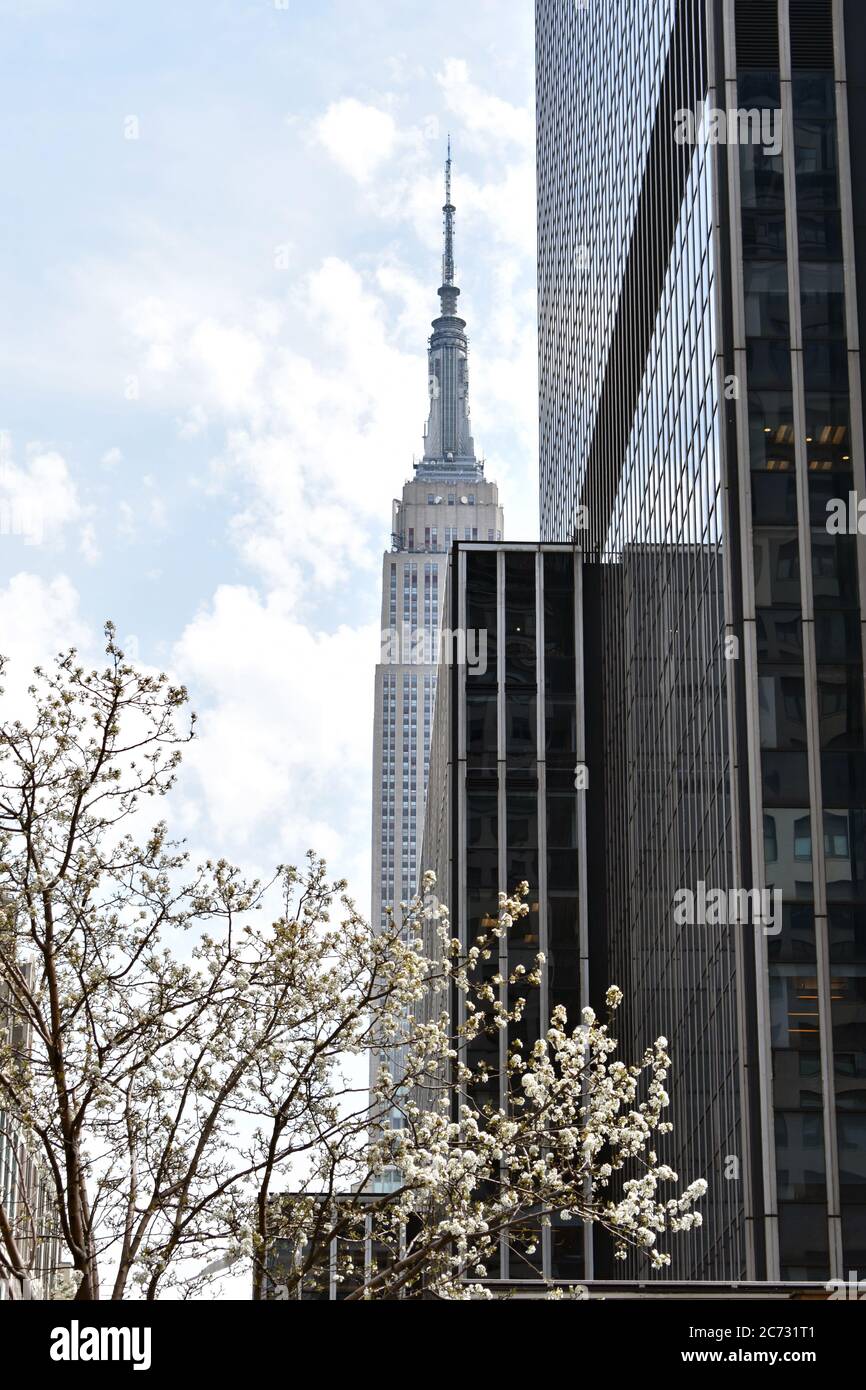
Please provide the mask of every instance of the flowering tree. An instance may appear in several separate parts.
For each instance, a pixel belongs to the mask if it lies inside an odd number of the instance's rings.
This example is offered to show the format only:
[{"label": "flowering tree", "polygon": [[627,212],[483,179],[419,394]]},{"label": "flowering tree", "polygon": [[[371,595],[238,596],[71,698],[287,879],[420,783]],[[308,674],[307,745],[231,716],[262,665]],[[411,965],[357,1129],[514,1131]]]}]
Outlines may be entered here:
[{"label": "flowering tree", "polygon": [[[527,1057],[515,1044],[506,1061],[510,1101],[503,1111],[474,1099],[480,1073],[469,1063],[471,1041],[520,1019],[526,996],[506,1008],[483,971],[493,945],[526,910],[526,886],[506,897],[490,932],[466,948],[452,938],[447,912],[426,894],[374,932],[321,861],[310,855],[303,869],[280,867],[270,882],[249,881],[223,859],[192,867],[163,824],[140,831],[144,804],[172,787],[182,745],[193,732],[176,728],[186,692],[127,663],[109,626],[105,668],[86,671],[71,651],[34,676],[31,719],[0,723],[0,990],[17,1025],[0,1032],[0,1100],[50,1175],[66,1259],[76,1272],[77,1299],[156,1297],[173,1285],[185,1296],[201,1295],[225,1265],[242,1256],[252,1263],[254,1295],[288,1295],[321,1277],[331,1248],[339,1250],[338,1273],[350,1298],[473,1297],[500,1241],[557,1217],[603,1224],[620,1245],[644,1247],[656,1266],[669,1261],[661,1240],[700,1221],[693,1207],[703,1182],[678,1193],[676,1175],[656,1159],[653,1137],[665,1134],[669,1059],[662,1038],[634,1066],[615,1061],[610,1025],[621,995],[609,990],[604,1024],[589,1011],[571,1031],[562,1010]],[[33,1243],[17,1240],[15,1218],[0,1202],[0,1269],[24,1283],[32,1275]],[[387,1059],[371,1091],[362,1065],[370,1048]],[[452,1022],[454,996],[464,1000],[461,1024]],[[537,989],[543,961],[521,983]]]},{"label": "flowering tree", "polygon": [[[629,1247],[645,1250],[655,1269],[671,1264],[660,1240],[702,1223],[695,1204],[708,1188],[702,1178],[678,1193],[678,1174],[658,1160],[653,1138],[670,1132],[665,1085],[670,1067],[666,1038],[659,1038],[634,1066],[613,1058],[618,1045],[609,1030],[623,997],[615,985],[607,991],[605,1023],[588,1007],[579,1026],[569,1030],[564,1008],[554,1010],[553,1025],[525,1057],[518,1043],[507,1056],[510,1099],[507,1109],[474,1103],[473,1090],[491,1075],[466,1064],[468,1045],[484,1030],[506,1029],[522,1015],[525,996],[509,1012],[495,989],[475,976],[495,941],[527,912],[525,883],[512,898],[501,893],[496,925],[466,950],[450,935],[447,908],[428,906],[436,879],[425,876],[424,895],[408,906],[401,932],[390,942],[389,957],[416,1001],[454,985],[466,998],[466,1023],[455,1028],[447,1008],[432,1022],[393,1014],[377,1020],[386,1058],[400,1057],[400,1067],[382,1066],[365,1119],[377,1137],[338,1164],[323,1154],[304,1189],[279,1205],[273,1233],[284,1241],[284,1257],[275,1277],[282,1297],[294,1297],[299,1282],[325,1279],[324,1251],[333,1240],[347,1251],[334,1270],[349,1299],[419,1296],[462,1299],[489,1296],[483,1280],[504,1237],[519,1260],[535,1253],[533,1245],[515,1246],[511,1237],[530,1228],[540,1233],[554,1218],[600,1224],[614,1236],[616,1258],[626,1259]],[[440,950],[426,955],[422,947],[431,914]],[[539,955],[536,970],[522,978],[529,989],[538,986],[544,961]],[[388,1116],[402,1115],[400,1128],[386,1128]],[[395,1175],[390,1191],[380,1192],[385,1175]]]}]

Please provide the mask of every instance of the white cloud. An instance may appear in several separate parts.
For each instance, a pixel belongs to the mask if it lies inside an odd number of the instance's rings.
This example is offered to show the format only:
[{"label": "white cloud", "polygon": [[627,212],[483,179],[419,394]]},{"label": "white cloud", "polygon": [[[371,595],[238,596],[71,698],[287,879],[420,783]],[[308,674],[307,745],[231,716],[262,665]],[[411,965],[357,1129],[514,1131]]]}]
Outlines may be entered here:
[{"label": "white cloud", "polygon": [[437,79],[447,108],[457,116],[461,124],[461,139],[477,148],[489,149],[491,139],[499,144],[510,143],[530,154],[534,149],[535,134],[533,113],[529,108],[516,106],[481,88],[471,80],[468,65],[464,60],[452,58],[447,60]]},{"label": "white cloud", "polygon": [[[327,258],[294,289],[292,322],[300,326],[304,352],[274,333],[282,321],[260,311],[244,326],[210,316],[196,322],[189,308],[161,314],[151,301],[145,312],[133,316],[143,352],[149,354],[148,330],[162,334],[172,321],[172,352],[185,366],[186,413],[179,431],[184,438],[218,425],[224,432],[224,446],[212,465],[213,481],[236,503],[230,531],[243,557],[270,584],[297,595],[304,573],[316,589],[344,583],[351,568],[378,569],[381,548],[387,543],[390,499],[411,471],[411,445],[420,448],[426,399],[422,336],[413,354],[394,344],[393,297],[420,309],[420,286],[395,263],[369,278],[340,258]],[[121,504],[120,527],[129,536],[135,516],[127,503]]]},{"label": "white cloud", "polygon": [[419,326],[423,326],[435,309],[435,303],[431,305],[431,287],[429,279],[423,280],[400,265],[392,262],[378,268],[376,272],[376,282],[382,293],[396,300],[400,306],[400,314],[396,324],[396,334],[416,348],[419,337]]},{"label": "white cloud", "polygon": [[19,714],[26,705],[26,690],[31,681],[33,666],[47,663],[58,653],[74,646],[84,651],[91,650],[92,635],[81,618],[77,591],[67,576],[61,574],[49,582],[32,573],[20,572],[12,577],[0,590],[0,654],[9,660],[3,678],[3,719]]},{"label": "white cloud", "polygon": [[63,529],[81,516],[76,490],[64,458],[54,450],[45,450],[38,444],[28,444],[26,462],[20,467],[9,457],[7,436],[0,458],[0,542],[6,536],[21,536],[27,544],[55,543],[61,540]]},{"label": "white cloud", "polygon": [[134,509],[127,501],[121,501],[118,505],[117,534],[124,540],[131,541],[136,537],[137,529]]},{"label": "white cloud", "polygon": [[177,421],[178,437],[182,439],[193,439],[200,435],[207,427],[208,417],[202,405],[198,403],[190,408],[185,417]]},{"label": "white cloud", "polygon": [[374,630],[341,628],[334,632],[313,632],[298,621],[286,596],[273,592],[265,599],[247,587],[221,586],[208,606],[188,625],[174,649],[172,667],[190,689],[192,703],[200,716],[200,734],[185,755],[182,785],[187,831],[234,855],[295,862],[309,846],[328,853],[336,870],[366,885],[368,862],[373,669],[378,644]]},{"label": "white cloud", "polygon": [[208,383],[213,396],[225,413],[234,414],[244,411],[253,412],[258,408],[257,385],[264,363],[264,345],[253,330],[221,323],[209,317],[195,326],[189,341],[189,357]]},{"label": "white cloud", "polygon": [[518,250],[530,263],[535,254],[537,235],[535,211],[535,172],[533,162],[529,159],[503,166],[500,177],[481,184],[469,179],[461,180],[459,196],[462,216],[491,230],[493,238],[501,245]]},{"label": "white cloud", "polygon": [[[455,201],[458,207],[458,230],[463,222],[480,227],[497,242],[514,247],[534,263],[535,249],[535,143],[534,112],[531,105],[515,105],[473,81],[467,61],[450,57],[435,78],[446,108],[452,115],[455,162]],[[390,111],[349,99],[332,105],[313,129],[337,163],[364,185],[387,158],[389,167],[376,179],[376,209],[382,218],[394,222],[409,220],[420,239],[432,249],[439,241],[439,224],[430,213],[442,200],[442,173],[428,169],[431,139],[444,151],[445,124],[436,117],[399,126]],[[460,158],[467,148],[483,156],[489,173],[482,179],[469,177]],[[380,141],[372,140],[368,162],[357,151],[368,123],[380,131]],[[397,105],[397,99],[392,95],[382,98],[384,105]]]},{"label": "white cloud", "polygon": [[317,137],[337,164],[359,183],[367,183],[379,167],[393,152],[397,139],[397,128],[393,117],[387,112],[352,98],[348,98],[331,104],[315,126]]},{"label": "white cloud", "polygon": [[448,111],[453,111],[461,123],[461,138],[478,147],[487,147],[492,137],[498,143],[509,142],[528,153],[533,151],[535,143],[535,118],[529,107],[516,106],[491,92],[487,92],[471,79],[467,64],[460,58],[449,58],[436,78]]},{"label": "white cloud", "polygon": [[91,523],[86,523],[82,529],[79,547],[79,551],[85,563],[89,566],[96,565],[101,557],[101,553],[97,544],[95,526]]}]

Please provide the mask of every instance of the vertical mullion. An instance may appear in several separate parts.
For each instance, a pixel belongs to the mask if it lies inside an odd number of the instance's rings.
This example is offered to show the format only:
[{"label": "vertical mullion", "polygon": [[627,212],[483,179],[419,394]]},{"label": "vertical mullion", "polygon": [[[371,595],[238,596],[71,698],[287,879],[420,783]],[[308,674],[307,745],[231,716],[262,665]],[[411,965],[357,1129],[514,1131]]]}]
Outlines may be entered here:
[{"label": "vertical mullion", "polygon": [[[500,549],[497,553],[497,709],[498,742],[497,755],[497,828],[498,850],[498,882],[500,890],[507,890],[506,797],[507,745],[505,669],[506,626],[505,621],[505,552]],[[506,1064],[507,1060],[508,1028],[500,1028],[499,1033],[499,1092],[501,1109],[507,1112],[508,1104]],[[504,982],[500,987],[500,1001],[507,1009],[508,939],[503,934],[498,940],[499,970]],[[509,1254],[507,1234],[503,1232],[500,1239],[501,1277],[506,1280],[509,1275]]]},{"label": "vertical mullion", "polygon": [[838,1192],[833,1085],[832,1041],[829,1024],[831,1004],[819,733],[810,504],[809,497],[804,370],[792,78],[790,46],[790,18],[788,0],[780,0],[779,15],[781,93],[783,124],[783,159],[795,451],[795,474],[797,495],[804,669],[813,877],[813,907],[821,1074],[822,1080],[828,1238],[831,1277],[839,1273],[834,1225],[838,1223]]},{"label": "vertical mullion", "polygon": [[[765,889],[766,883],[763,837],[763,806],[759,728],[756,616],[752,533],[751,464],[748,413],[748,384],[742,242],[742,217],[739,149],[734,146],[728,162],[731,234],[731,260],[734,368],[739,390],[736,415],[739,470],[739,528],[743,613],[743,647],[741,658],[744,662],[746,747],[743,751],[748,768],[751,879],[753,888]],[[753,947],[755,962],[755,1001],[758,1062],[758,1083],[766,1256],[765,1277],[778,1279],[778,1234],[769,1007],[767,941],[762,932],[754,932]],[[724,0],[726,105],[730,110],[738,107],[735,0]]]},{"label": "vertical mullion", "polygon": [[[548,947],[547,802],[546,755],[546,704],[544,571],[545,555],[542,547],[536,549],[535,587],[536,609],[536,764],[537,776],[536,797],[538,866],[539,948],[545,960],[540,983],[539,1036],[544,1040],[549,1026],[550,992],[550,953]],[[542,1269],[545,1278],[551,1278],[552,1254],[551,1228],[545,1225],[541,1231]]]},{"label": "vertical mullion", "polygon": [[[457,814],[456,839],[456,875],[457,903],[450,906],[458,913],[458,933],[464,952],[469,948],[468,931],[467,835],[467,735],[466,684],[468,667],[464,661],[457,661],[455,674],[452,679],[452,689],[456,694],[457,712],[457,760],[453,775],[457,778],[456,799]],[[467,642],[467,552],[459,545],[456,557],[458,574],[455,599],[458,634]],[[462,992],[452,988],[458,1028],[462,1028],[466,1020],[465,998]],[[461,1044],[457,1052],[465,1051],[465,1044]],[[465,1097],[461,1094],[459,1098],[461,1102]]]},{"label": "vertical mullion", "polygon": [[[864,461],[864,433],[860,330],[857,293],[846,53],[844,0],[833,0],[832,9],[836,121],[842,237],[851,439],[850,444],[854,488],[858,498],[866,497],[866,465]],[[845,1277],[841,1211],[841,1180],[838,1163],[838,1138],[835,1114],[835,1070],[831,1056],[830,1080],[833,1085],[833,1165],[839,1216],[830,1222],[831,1258],[835,1243],[839,1277]],[[866,539],[858,528],[855,536],[860,610],[860,647],[863,670],[866,674]],[[828,1033],[832,1052],[832,1012],[828,1016]],[[829,922],[827,936],[829,954]]]},{"label": "vertical mullion", "polygon": [[[578,915],[579,985],[581,1008],[590,1005],[589,920],[588,887],[587,818],[586,809],[588,790],[584,777],[584,788],[579,791],[575,785],[578,876]],[[583,564],[583,553],[575,547],[572,557],[573,577],[575,644],[575,714],[576,740],[575,779],[579,770],[586,768],[588,759],[584,679]],[[594,1278],[594,1249],[593,1226],[586,1222],[583,1235],[585,1278]],[[578,1021],[572,1020],[572,1029]]]}]

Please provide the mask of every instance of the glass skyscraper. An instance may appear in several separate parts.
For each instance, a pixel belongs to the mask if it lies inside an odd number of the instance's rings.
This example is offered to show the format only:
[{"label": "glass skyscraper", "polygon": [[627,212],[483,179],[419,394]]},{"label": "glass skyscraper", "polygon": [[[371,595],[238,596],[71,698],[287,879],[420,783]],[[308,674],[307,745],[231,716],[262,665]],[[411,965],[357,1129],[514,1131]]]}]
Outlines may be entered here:
[{"label": "glass skyscraper", "polygon": [[[866,498],[860,322],[866,287],[866,6],[856,0],[537,0],[542,541],[579,542],[596,563],[597,602],[589,631],[600,693],[589,732],[592,815],[587,849],[598,876],[588,905],[589,938],[602,942],[610,976],[626,991],[630,1045],[663,1031],[673,1044],[673,1165],[711,1183],[704,1225],[679,1255],[675,1278],[825,1279],[866,1267],[866,758],[863,679],[866,542],[857,525],[857,502]],[[746,890],[765,890],[779,911],[761,922],[723,909],[681,922],[677,897],[714,890],[730,905]]]}]

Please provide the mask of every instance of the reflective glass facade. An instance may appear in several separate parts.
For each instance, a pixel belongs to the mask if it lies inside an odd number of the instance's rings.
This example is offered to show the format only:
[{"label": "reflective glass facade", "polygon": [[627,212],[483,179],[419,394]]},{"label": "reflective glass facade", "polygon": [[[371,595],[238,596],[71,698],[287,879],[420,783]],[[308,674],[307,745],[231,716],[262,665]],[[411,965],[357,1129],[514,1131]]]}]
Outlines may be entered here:
[{"label": "reflective glass facade", "polygon": [[[590,907],[590,930],[604,940],[609,973],[626,992],[632,1044],[659,1030],[674,1044],[674,1167],[711,1182],[705,1223],[673,1277],[823,1279],[864,1265],[866,808],[863,671],[864,540],[855,523],[837,532],[828,524],[828,502],[864,498],[860,308],[864,292],[864,179],[857,169],[865,135],[863,5],[827,0],[597,0],[586,6],[537,0],[541,401],[541,532],[544,540],[582,540],[598,566],[595,647],[601,693],[591,729],[591,786],[603,802],[589,854],[603,865],[603,885]],[[781,895],[773,923],[723,919],[678,924],[675,897],[702,884],[731,895],[745,889]]]}]

